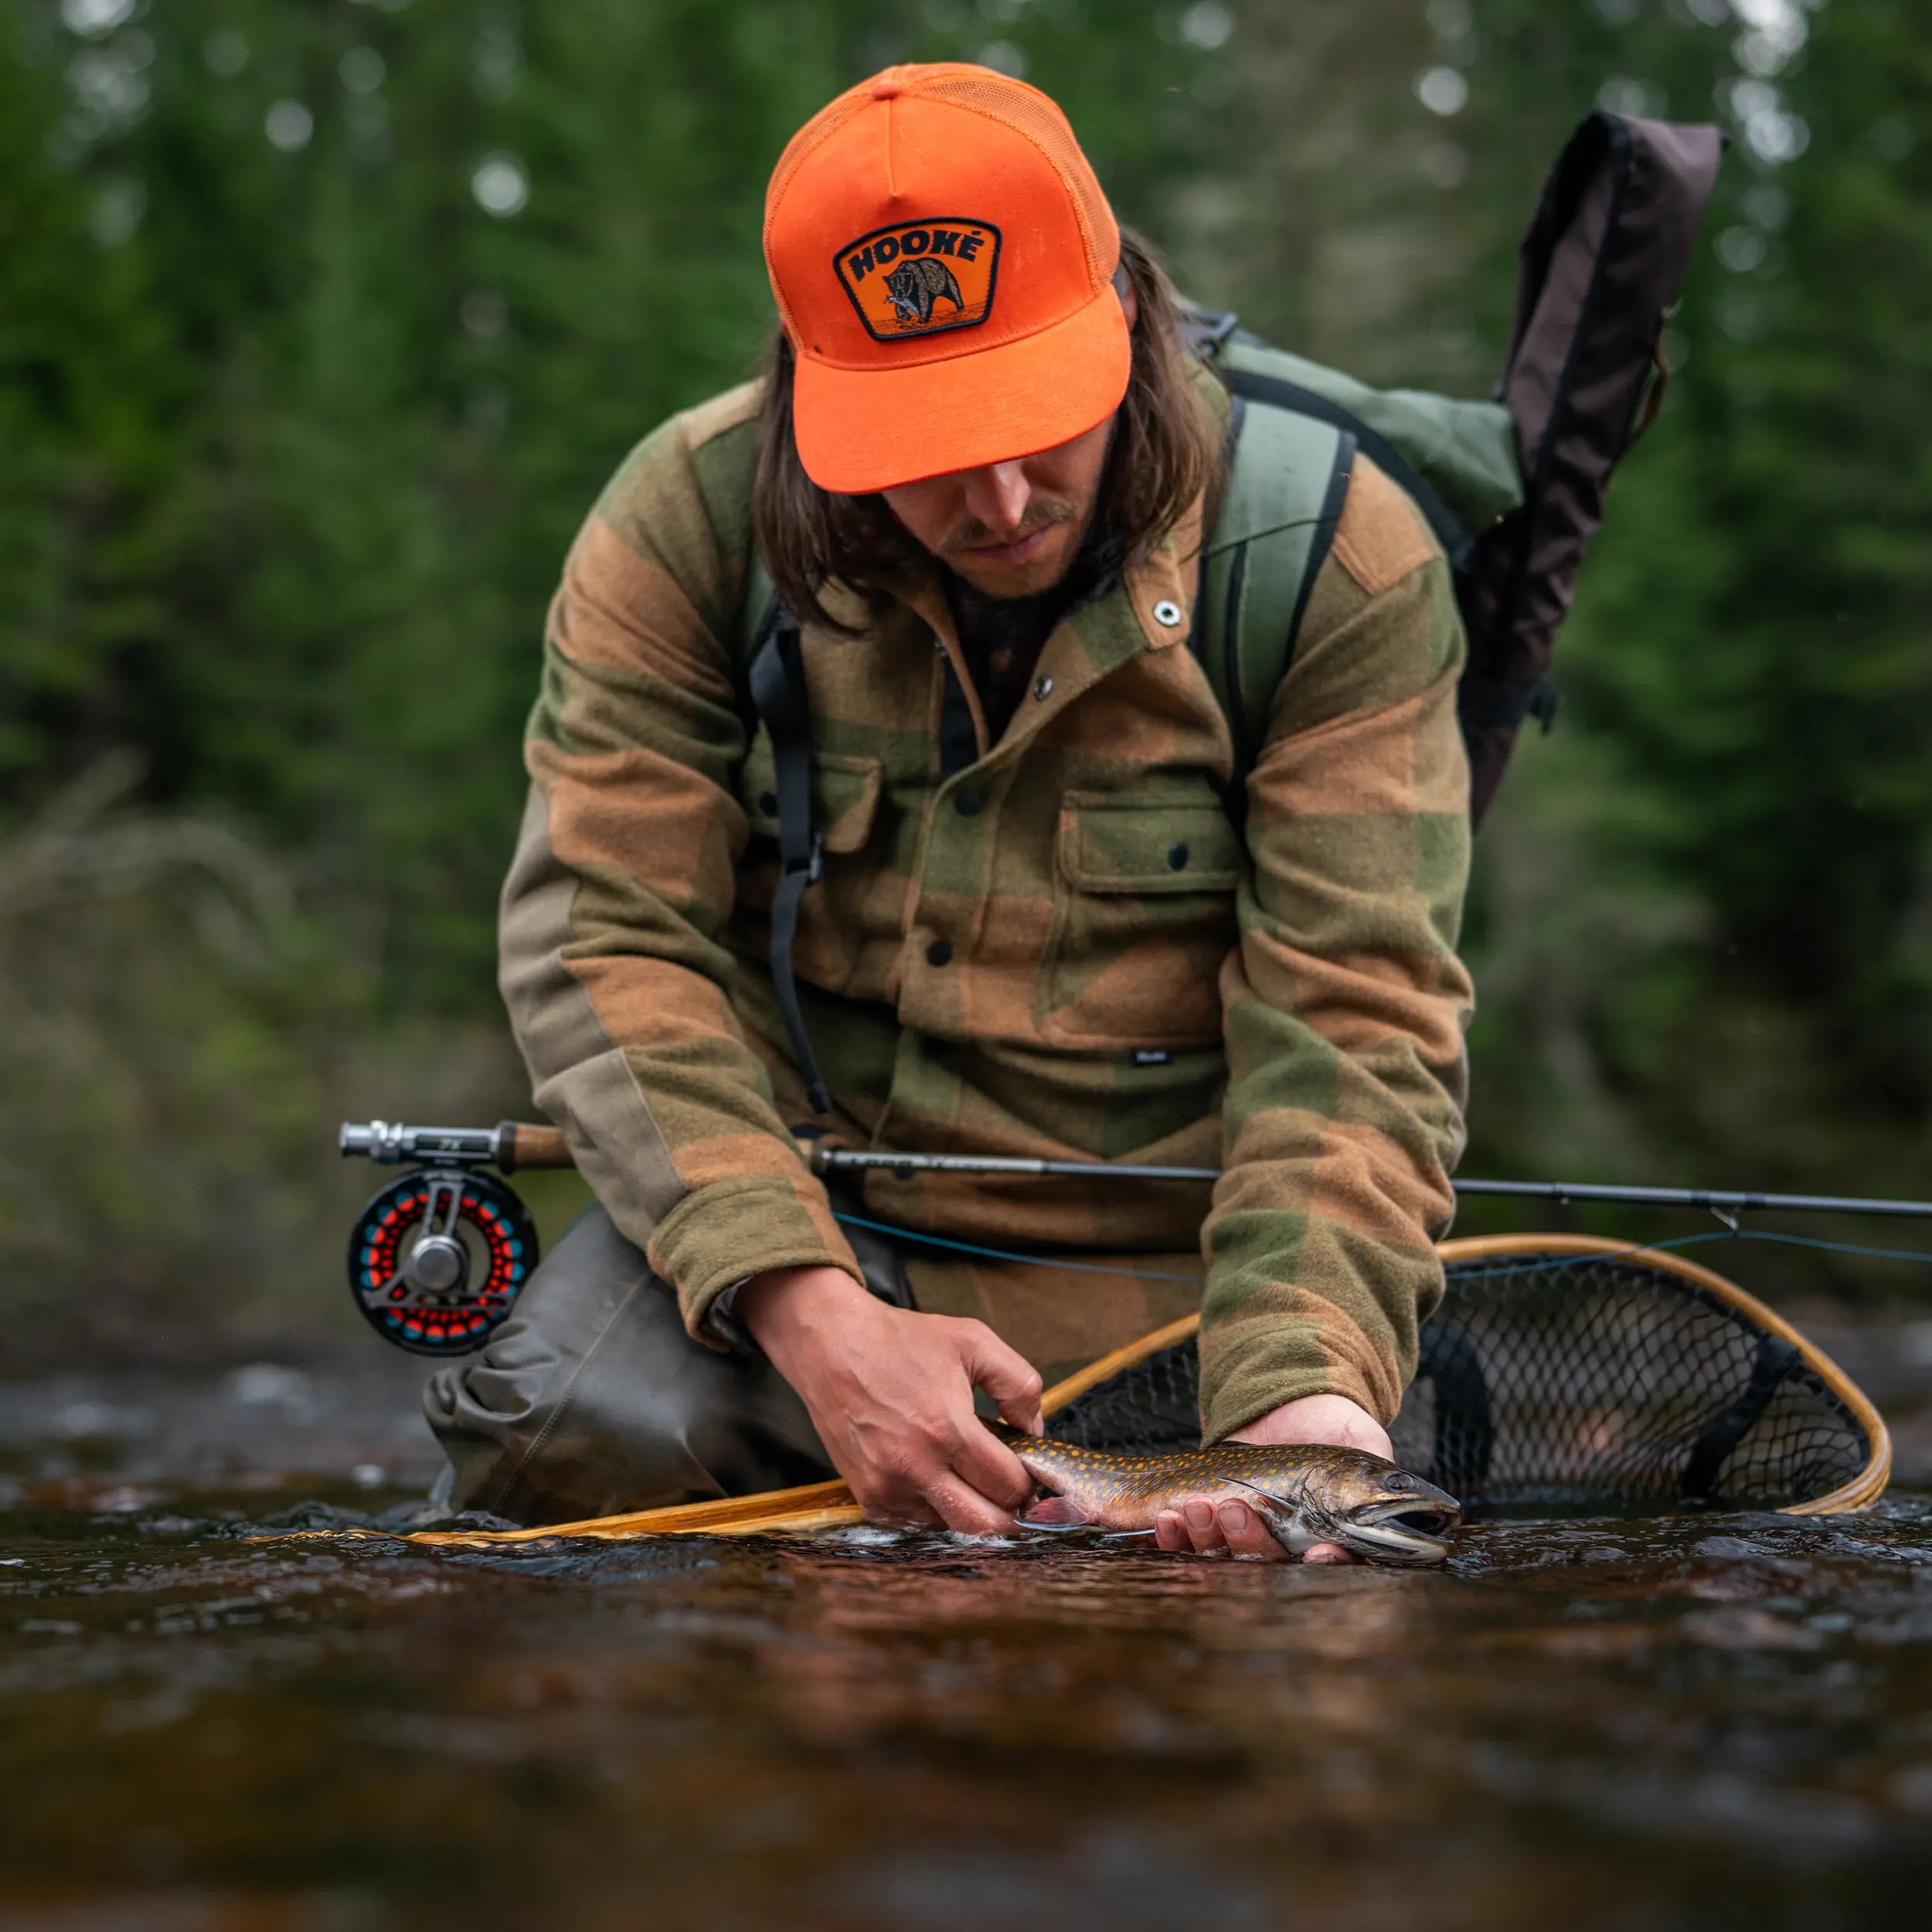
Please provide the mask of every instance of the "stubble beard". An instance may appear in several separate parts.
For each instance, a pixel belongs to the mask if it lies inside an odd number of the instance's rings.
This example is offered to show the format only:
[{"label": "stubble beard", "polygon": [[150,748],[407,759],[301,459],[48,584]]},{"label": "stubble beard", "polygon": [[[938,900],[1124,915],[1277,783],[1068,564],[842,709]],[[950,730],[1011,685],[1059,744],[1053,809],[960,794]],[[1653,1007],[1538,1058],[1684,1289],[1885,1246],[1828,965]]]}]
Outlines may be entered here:
[{"label": "stubble beard", "polygon": [[1019,530],[1004,541],[1018,543],[1047,528],[1064,528],[1071,534],[1048,547],[1039,557],[1015,566],[975,565],[971,551],[996,539],[996,533],[974,519],[948,535],[937,553],[938,560],[982,597],[998,600],[1017,600],[1038,596],[1054,588],[1070,571],[1084,542],[1094,507],[1090,503],[1084,508],[1061,498],[1030,504]]}]

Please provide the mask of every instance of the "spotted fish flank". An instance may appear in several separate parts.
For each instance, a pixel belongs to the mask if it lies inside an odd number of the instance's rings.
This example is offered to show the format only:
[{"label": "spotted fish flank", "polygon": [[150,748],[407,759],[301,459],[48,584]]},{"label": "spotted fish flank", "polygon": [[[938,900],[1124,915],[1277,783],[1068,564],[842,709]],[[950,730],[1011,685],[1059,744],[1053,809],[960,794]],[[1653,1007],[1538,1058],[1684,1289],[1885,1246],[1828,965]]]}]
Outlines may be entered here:
[{"label": "spotted fish flank", "polygon": [[1461,1505],[1441,1489],[1383,1458],[1359,1450],[1319,1444],[1266,1445],[1225,1443],[1195,1451],[1137,1454],[1096,1451],[1026,1434],[1003,1423],[986,1423],[1061,1506],[1049,1505],[1035,1521],[1080,1521],[1114,1531],[1150,1530],[1159,1514],[1193,1498],[1246,1502],[1285,1549],[1298,1556],[1317,1543],[1332,1543],[1368,1561],[1410,1566],[1440,1564],[1448,1554],[1443,1534],[1461,1522]]}]

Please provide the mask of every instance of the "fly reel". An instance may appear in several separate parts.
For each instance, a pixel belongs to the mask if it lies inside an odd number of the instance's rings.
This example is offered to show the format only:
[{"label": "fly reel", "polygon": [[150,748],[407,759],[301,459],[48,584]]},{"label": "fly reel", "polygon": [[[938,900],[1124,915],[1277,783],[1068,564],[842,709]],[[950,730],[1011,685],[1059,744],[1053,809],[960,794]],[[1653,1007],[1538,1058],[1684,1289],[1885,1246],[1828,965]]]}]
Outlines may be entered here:
[{"label": "fly reel", "polygon": [[[479,1349],[508,1316],[539,1257],[535,1223],[520,1197],[506,1182],[482,1170],[486,1163],[509,1172],[519,1164],[517,1136],[530,1137],[532,1129],[456,1130],[404,1128],[378,1122],[342,1129],[341,1151],[390,1165],[413,1159],[424,1164],[383,1187],[365,1206],[350,1235],[347,1258],[349,1285],[359,1311],[383,1338],[409,1352],[437,1357],[465,1354]],[[522,1165],[553,1165],[531,1147]]]}]

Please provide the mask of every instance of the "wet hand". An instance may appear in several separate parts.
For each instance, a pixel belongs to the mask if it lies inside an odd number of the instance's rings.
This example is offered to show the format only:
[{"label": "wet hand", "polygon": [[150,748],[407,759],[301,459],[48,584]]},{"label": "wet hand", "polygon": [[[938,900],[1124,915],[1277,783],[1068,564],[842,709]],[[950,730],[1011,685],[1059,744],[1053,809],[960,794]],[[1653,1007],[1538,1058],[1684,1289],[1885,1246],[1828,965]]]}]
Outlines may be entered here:
[{"label": "wet hand", "polygon": [[[1257,1513],[1243,1501],[1189,1498],[1175,1509],[1161,1512],[1155,1525],[1156,1543],[1162,1549],[1202,1555],[1225,1553],[1265,1560],[1291,1560],[1291,1555],[1270,1535]],[[1386,1430],[1356,1403],[1342,1396],[1318,1393],[1283,1404],[1229,1437],[1230,1441],[1261,1444],[1321,1443],[1357,1447],[1392,1460],[1391,1444]],[[1355,1560],[1334,1543],[1317,1543],[1307,1551],[1302,1560],[1312,1563],[1346,1563]]]},{"label": "wet hand", "polygon": [[1033,1481],[1012,1454],[981,1427],[974,1411],[974,1389],[984,1388],[1012,1427],[1039,1432],[1041,1379],[1032,1366],[981,1322],[900,1310],[877,1300],[840,1269],[774,1270],[740,1290],[736,1310],[750,1334],[804,1403],[829,1457],[871,1521],[934,1525],[981,1535],[1012,1532],[1015,1512],[1034,1495]]},{"label": "wet hand", "polygon": [[[1225,1554],[1265,1560],[1291,1560],[1289,1554],[1270,1535],[1256,1512],[1242,1501],[1196,1497],[1187,1498],[1178,1509],[1160,1511],[1154,1530],[1158,1546],[1165,1550],[1199,1555]],[[1351,1560],[1332,1545],[1319,1545],[1308,1551],[1306,1561]]]}]

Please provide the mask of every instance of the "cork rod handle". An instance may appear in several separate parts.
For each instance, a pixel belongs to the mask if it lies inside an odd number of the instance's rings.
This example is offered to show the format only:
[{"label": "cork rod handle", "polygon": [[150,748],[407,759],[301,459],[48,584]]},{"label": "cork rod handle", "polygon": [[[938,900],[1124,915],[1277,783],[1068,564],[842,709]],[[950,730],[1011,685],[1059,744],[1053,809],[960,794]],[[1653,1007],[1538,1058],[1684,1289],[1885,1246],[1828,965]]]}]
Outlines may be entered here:
[{"label": "cork rod handle", "polygon": [[505,1173],[520,1169],[570,1169],[577,1165],[561,1132],[553,1127],[505,1121],[498,1128],[498,1164]]}]

